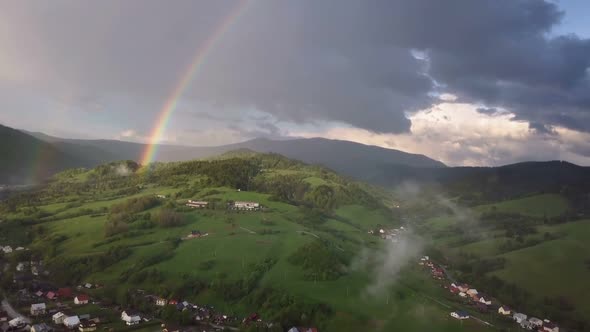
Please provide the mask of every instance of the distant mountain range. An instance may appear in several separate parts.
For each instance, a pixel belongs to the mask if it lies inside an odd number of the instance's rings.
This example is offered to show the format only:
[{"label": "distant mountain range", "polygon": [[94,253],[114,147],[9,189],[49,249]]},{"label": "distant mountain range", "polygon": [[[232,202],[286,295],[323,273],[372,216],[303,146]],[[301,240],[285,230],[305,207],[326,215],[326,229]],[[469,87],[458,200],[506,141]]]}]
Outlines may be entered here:
[{"label": "distant mountain range", "polygon": [[[181,161],[211,157],[235,150],[247,149],[253,151],[266,153],[270,152],[279,154],[311,164],[318,164],[332,169],[342,174],[359,179],[370,179],[381,170],[389,167],[401,165],[411,167],[438,168],[447,167],[442,163],[420,154],[413,154],[400,151],[346,141],[319,138],[280,140],[274,140],[258,138],[244,142],[233,144],[211,147],[198,147],[167,145],[159,145],[156,161]],[[91,164],[96,164],[123,159],[140,160],[147,146],[146,144],[137,143],[114,140],[86,140],[58,138],[41,133],[23,131],[23,134],[29,135],[52,145],[60,150],[79,157]]]},{"label": "distant mountain range", "polygon": [[[211,147],[199,147],[164,145],[158,146],[157,161],[181,161],[210,157],[237,150],[249,150],[266,153],[273,152],[311,164],[322,165],[350,177],[389,188],[408,181],[420,184],[436,184],[444,186],[445,191],[459,195],[466,192],[474,192],[473,187],[483,196],[495,199],[511,197],[533,192],[558,191],[564,188],[590,188],[590,167],[583,167],[565,162],[528,162],[498,167],[447,167],[442,163],[422,155],[409,153],[346,141],[317,138],[283,140],[256,139],[240,143]],[[40,133],[21,131],[0,125],[0,150],[2,162],[0,166],[0,184],[19,184],[42,179],[60,170],[75,167],[90,167],[117,160],[140,160],[146,148],[146,144],[112,140],[87,140],[58,138]]]}]

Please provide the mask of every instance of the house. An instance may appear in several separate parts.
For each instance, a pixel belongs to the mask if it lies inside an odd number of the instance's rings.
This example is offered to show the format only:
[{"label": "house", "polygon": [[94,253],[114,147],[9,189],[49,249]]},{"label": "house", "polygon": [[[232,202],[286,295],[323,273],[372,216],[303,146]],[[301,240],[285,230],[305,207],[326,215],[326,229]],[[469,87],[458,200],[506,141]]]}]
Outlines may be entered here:
[{"label": "house", "polygon": [[74,299],[74,303],[77,305],[81,305],[88,304],[89,302],[89,296],[84,294],[78,294]]},{"label": "house", "polygon": [[32,326],[30,331],[33,332],[52,332],[53,330],[53,328],[48,325],[44,323],[40,323],[42,324],[36,324]]},{"label": "house", "polygon": [[54,292],[50,291],[51,292],[47,292],[46,297],[47,299],[51,300],[55,300],[57,296],[58,295]]},{"label": "house", "polygon": [[135,325],[139,324],[141,320],[139,313],[133,310],[126,310],[128,311],[123,311],[121,315],[121,318],[128,326]]},{"label": "house", "polygon": [[516,323],[521,324],[522,322],[527,320],[527,315],[522,313],[514,313],[513,318]]},{"label": "house", "polygon": [[461,320],[467,319],[469,318],[469,314],[467,312],[463,311],[453,311],[455,312],[451,312],[450,315],[452,317]]},{"label": "house", "polygon": [[458,294],[460,292],[458,288],[453,284],[449,287],[449,291],[454,294]]},{"label": "house", "polygon": [[483,295],[479,295],[478,303],[479,301],[479,303],[483,303],[485,305],[491,305],[492,303],[492,301],[488,298],[486,299]]},{"label": "house", "polygon": [[205,208],[208,206],[208,202],[204,201],[198,201],[188,200],[188,203],[187,201],[186,206],[193,208]]},{"label": "house", "polygon": [[38,291],[34,294],[38,297],[43,297],[44,293],[40,290]]},{"label": "house", "polygon": [[463,292],[459,292],[459,296],[461,297],[465,297],[463,298],[467,297],[467,294]]},{"label": "house", "polygon": [[24,319],[23,317],[16,317],[8,322],[9,326],[12,327],[20,328],[24,327],[27,323]]},{"label": "house", "polygon": [[16,267],[16,271],[21,272],[25,271],[28,267],[28,264],[25,262],[19,262]]},{"label": "house", "polygon": [[8,314],[4,311],[0,311],[0,322],[7,322],[8,320]]},{"label": "house", "polygon": [[240,201],[235,201],[233,204],[233,208],[239,210],[256,210],[260,208],[260,204],[258,202]]},{"label": "house", "polygon": [[174,299],[172,299],[168,301],[168,304],[171,305],[176,305],[178,304],[178,300]]},{"label": "house", "polygon": [[92,332],[97,330],[97,324],[93,322],[86,320],[82,321],[81,321],[78,327],[78,330],[81,332]]},{"label": "house", "polygon": [[88,289],[94,288],[93,287],[93,285],[91,283],[87,283],[83,286]]},{"label": "house", "polygon": [[156,305],[159,306],[163,306],[167,305],[168,301],[166,299],[162,298],[158,298],[157,300],[156,298]]},{"label": "house", "polygon": [[36,316],[43,315],[46,313],[46,307],[45,303],[39,303],[35,304],[32,304],[30,308],[30,312],[32,316]]},{"label": "house", "polygon": [[466,291],[467,295],[468,295],[472,297],[473,297],[473,296],[478,294],[478,291],[475,289],[469,289]]},{"label": "house", "polygon": [[71,298],[73,293],[71,288],[59,288],[57,292],[58,296],[61,298]]},{"label": "house", "polygon": [[164,199],[168,197],[165,195],[160,194],[156,195],[157,198]]},{"label": "house", "polygon": [[66,317],[66,315],[65,314],[61,312],[58,312],[52,316],[52,319],[54,323],[58,325],[63,324],[63,322]]},{"label": "house", "polygon": [[16,251],[20,251],[25,250],[25,248],[21,246],[18,247],[14,250]]},{"label": "house", "polygon": [[498,313],[505,316],[511,315],[511,309],[509,307],[505,306],[500,306],[499,310],[498,308]]},{"label": "house", "polygon": [[202,233],[198,230],[192,230],[190,234],[186,237],[191,238],[198,238],[202,236]]},{"label": "house", "polygon": [[13,251],[12,247],[10,246],[5,246],[3,247],[2,248],[3,252],[7,254],[10,253],[14,252]]},{"label": "house", "polygon": [[555,323],[548,321],[544,323],[542,331],[547,332],[559,332],[559,328]]},{"label": "house", "polygon": [[66,317],[63,321],[63,325],[68,328],[70,329],[74,329],[78,327],[80,323],[79,317],[77,316],[68,316],[70,317]]},{"label": "house", "polygon": [[535,317],[531,317],[530,319],[529,317],[529,322],[536,327],[542,327],[544,324],[543,320],[540,319]]}]

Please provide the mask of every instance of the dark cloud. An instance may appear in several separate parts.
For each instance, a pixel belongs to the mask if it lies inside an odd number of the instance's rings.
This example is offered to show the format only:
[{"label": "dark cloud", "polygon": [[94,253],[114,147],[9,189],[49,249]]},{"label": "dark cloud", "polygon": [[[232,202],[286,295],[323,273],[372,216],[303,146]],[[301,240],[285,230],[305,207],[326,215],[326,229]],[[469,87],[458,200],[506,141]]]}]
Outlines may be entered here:
[{"label": "dark cloud", "polygon": [[[531,128],[539,131],[557,125],[590,132],[590,77],[590,41],[573,35],[553,37],[550,33],[563,16],[554,3],[542,0],[380,0],[370,1],[336,0],[320,1],[311,0],[289,1],[261,0],[249,2],[223,35],[218,38],[183,95],[188,100],[216,105],[223,109],[253,109],[270,114],[276,120],[301,124],[339,122],[381,133],[405,132],[411,127],[406,112],[425,108],[439,101],[431,96],[444,92],[459,96],[458,100],[486,105],[486,109],[503,108],[515,113],[516,118],[532,122]],[[121,96],[138,99],[151,106],[128,110],[151,115],[159,109],[211,36],[216,35],[226,18],[241,2],[232,0],[198,1],[107,0],[89,4],[67,1],[44,3],[21,1],[1,4],[0,17],[3,23],[0,44],[6,51],[0,60],[15,70],[14,75],[34,88],[61,98],[84,103],[88,95],[97,100],[114,100]],[[264,122],[250,131],[274,135],[279,130],[273,122]],[[414,56],[416,50],[424,55],[424,59]]]}]

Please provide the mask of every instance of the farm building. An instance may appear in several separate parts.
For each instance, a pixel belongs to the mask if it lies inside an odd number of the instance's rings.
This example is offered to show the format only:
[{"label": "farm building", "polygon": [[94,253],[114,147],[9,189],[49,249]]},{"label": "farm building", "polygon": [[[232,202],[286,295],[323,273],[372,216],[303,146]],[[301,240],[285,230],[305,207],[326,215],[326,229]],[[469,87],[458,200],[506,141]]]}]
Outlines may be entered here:
[{"label": "farm building", "polygon": [[233,204],[233,209],[240,210],[257,210],[260,208],[260,204],[258,202],[240,201],[235,201]]}]

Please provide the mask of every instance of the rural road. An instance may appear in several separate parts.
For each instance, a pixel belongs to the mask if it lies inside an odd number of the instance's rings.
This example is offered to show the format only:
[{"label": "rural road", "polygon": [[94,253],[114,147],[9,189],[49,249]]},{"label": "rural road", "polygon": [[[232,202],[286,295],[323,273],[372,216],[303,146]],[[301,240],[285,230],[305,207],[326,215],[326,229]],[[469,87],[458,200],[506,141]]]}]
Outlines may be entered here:
[{"label": "rural road", "polygon": [[31,324],[31,319],[27,317],[22,315],[16,311],[6,299],[3,299],[1,303],[2,308],[9,316],[12,319],[19,317],[21,317],[26,323]]}]

